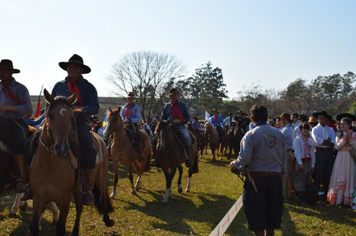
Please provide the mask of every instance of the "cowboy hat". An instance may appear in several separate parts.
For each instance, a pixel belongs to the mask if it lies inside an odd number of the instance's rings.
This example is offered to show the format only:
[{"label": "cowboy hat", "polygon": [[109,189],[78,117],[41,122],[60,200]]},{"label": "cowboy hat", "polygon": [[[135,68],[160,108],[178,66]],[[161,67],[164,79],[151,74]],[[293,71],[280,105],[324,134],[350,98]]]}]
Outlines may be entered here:
[{"label": "cowboy hat", "polygon": [[343,114],[339,114],[336,118],[336,120],[340,121],[342,118],[346,117],[350,118],[353,122],[354,121],[356,120],[356,116],[353,115],[348,113],[341,113]]},{"label": "cowboy hat", "polygon": [[326,117],[327,119],[331,121],[332,120],[332,116],[330,115],[325,111],[320,111],[322,112],[317,112],[313,113],[313,116],[318,119],[319,116],[322,115]]},{"label": "cowboy hat", "polygon": [[218,113],[219,113],[217,108],[215,108],[212,110],[212,114],[213,113],[216,111]]},{"label": "cowboy hat", "polygon": [[90,67],[86,66],[83,61],[82,57],[76,54],[75,54],[67,61],[69,62],[59,62],[59,66],[64,70],[67,71],[67,67],[69,63],[75,63],[80,64],[83,68],[84,69],[83,74],[86,74],[91,72],[91,71]]},{"label": "cowboy hat", "polygon": [[241,110],[239,111],[237,112],[239,113],[243,113],[243,111]]},{"label": "cowboy hat", "polygon": [[286,113],[282,113],[282,115],[278,117],[274,117],[277,119],[286,119],[287,121],[291,121],[290,118],[290,114]]},{"label": "cowboy hat", "polygon": [[134,92],[129,92],[126,98],[138,98],[136,97]]},{"label": "cowboy hat", "polygon": [[169,94],[168,95],[170,96],[175,94],[179,94],[179,92],[176,88],[172,88],[169,90]]},{"label": "cowboy hat", "polygon": [[13,68],[13,64],[11,60],[7,59],[2,59],[0,63],[0,69],[6,69],[13,70],[13,73],[20,73],[20,70],[19,69],[15,69]]},{"label": "cowboy hat", "polygon": [[310,116],[308,122],[309,123],[318,123],[318,121],[314,116]]},{"label": "cowboy hat", "polygon": [[307,116],[303,114],[299,116],[298,119],[299,120],[307,120],[308,116]]}]

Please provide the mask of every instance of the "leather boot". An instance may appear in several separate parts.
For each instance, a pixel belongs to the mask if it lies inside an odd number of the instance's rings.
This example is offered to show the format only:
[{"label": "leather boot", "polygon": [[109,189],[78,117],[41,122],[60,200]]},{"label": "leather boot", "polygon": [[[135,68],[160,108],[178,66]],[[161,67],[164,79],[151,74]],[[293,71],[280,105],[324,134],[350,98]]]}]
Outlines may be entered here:
[{"label": "leather boot", "polygon": [[[33,194],[32,189],[30,185],[31,184],[29,184],[27,189],[24,195],[21,199],[21,201],[26,201],[30,199],[33,199]],[[27,171],[28,175],[29,177],[30,175],[30,167],[28,166],[26,166]]]},{"label": "leather boot", "polygon": [[17,154],[15,159],[20,172],[20,176],[18,176],[19,178],[15,181],[15,185],[16,193],[22,193],[26,191],[26,181],[25,183],[26,177],[26,168],[24,159],[24,155]]},{"label": "leather boot", "polygon": [[138,155],[138,162],[142,162],[145,158],[146,157],[142,154],[141,147],[142,142],[137,142],[136,147],[136,151]]},{"label": "leather boot", "polygon": [[186,156],[185,163],[186,167],[190,167],[191,166],[191,162],[190,158],[191,154],[191,145],[186,145],[185,148],[186,152]]},{"label": "leather boot", "polygon": [[[81,199],[82,199],[82,204],[85,205],[93,205],[95,200],[95,198],[92,192],[94,187],[95,169],[82,169],[83,172],[84,170],[84,178],[83,178],[82,179],[83,191]],[[82,176],[83,177],[83,174]]]},{"label": "leather boot", "polygon": [[264,236],[264,230],[259,230],[261,231],[254,231],[254,235],[257,236]]}]

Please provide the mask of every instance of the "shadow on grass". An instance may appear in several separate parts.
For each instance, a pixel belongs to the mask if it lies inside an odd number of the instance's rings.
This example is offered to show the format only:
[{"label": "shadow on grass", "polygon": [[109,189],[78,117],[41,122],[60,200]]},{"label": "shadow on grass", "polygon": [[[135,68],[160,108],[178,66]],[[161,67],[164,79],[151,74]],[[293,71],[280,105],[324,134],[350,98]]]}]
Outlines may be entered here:
[{"label": "shadow on grass", "polygon": [[[172,194],[172,198],[168,199],[168,203],[162,203],[163,198],[165,191],[156,191],[144,190],[144,192],[151,195],[154,199],[154,201],[146,201],[144,206],[136,204],[130,201],[125,201],[128,205],[127,209],[140,211],[151,217],[158,218],[160,223],[156,222],[151,223],[152,227],[156,229],[159,229],[174,233],[183,234],[205,235],[207,232],[194,232],[189,224],[192,222],[206,224],[210,225],[212,231],[235,202],[235,200],[222,196],[213,194],[193,193],[184,193],[180,194],[176,192],[176,188],[174,188]],[[238,222],[239,228],[247,228]],[[141,200],[145,200],[138,196]],[[220,212],[217,215],[216,212]]]}]

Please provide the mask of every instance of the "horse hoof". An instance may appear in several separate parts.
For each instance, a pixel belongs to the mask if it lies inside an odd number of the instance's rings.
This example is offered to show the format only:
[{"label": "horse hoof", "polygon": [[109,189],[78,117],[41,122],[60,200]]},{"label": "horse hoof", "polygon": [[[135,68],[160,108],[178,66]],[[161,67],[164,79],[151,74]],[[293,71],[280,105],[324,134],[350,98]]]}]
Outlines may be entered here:
[{"label": "horse hoof", "polygon": [[115,200],[115,197],[112,193],[109,197],[111,201]]},{"label": "horse hoof", "polygon": [[15,214],[14,212],[10,212],[8,216],[11,218],[16,217],[17,216],[15,211]]},{"label": "horse hoof", "polygon": [[142,187],[135,187],[136,191],[139,191],[141,188]]},{"label": "horse hoof", "polygon": [[165,205],[168,203],[168,199],[166,198],[164,198],[162,202],[164,206]]},{"label": "horse hoof", "polygon": [[190,193],[190,189],[188,189],[184,190],[188,193]]},{"label": "horse hoof", "polygon": [[114,220],[111,220],[111,219],[107,222],[105,222],[106,226],[109,227],[113,227],[114,225]]},{"label": "horse hoof", "polygon": [[178,187],[178,193],[182,193],[183,190],[182,187]]},{"label": "horse hoof", "polygon": [[135,189],[134,188],[131,192],[132,195],[137,195],[137,193]]}]

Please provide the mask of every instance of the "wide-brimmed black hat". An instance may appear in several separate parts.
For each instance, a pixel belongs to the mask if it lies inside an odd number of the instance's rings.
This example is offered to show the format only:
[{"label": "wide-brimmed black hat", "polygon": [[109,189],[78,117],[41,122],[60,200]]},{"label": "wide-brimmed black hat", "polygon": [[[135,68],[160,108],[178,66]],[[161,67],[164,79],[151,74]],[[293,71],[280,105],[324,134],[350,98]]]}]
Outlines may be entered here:
[{"label": "wide-brimmed black hat", "polygon": [[175,94],[179,94],[179,92],[176,88],[172,88],[169,90],[169,94],[168,95],[170,96]]},{"label": "wide-brimmed black hat", "polygon": [[88,66],[84,64],[82,57],[76,54],[75,54],[67,61],[69,62],[59,62],[59,66],[64,70],[67,71],[67,67],[69,63],[75,63],[80,64],[83,68],[84,69],[83,74],[86,74],[91,72],[90,66],[89,68]]},{"label": "wide-brimmed black hat", "polygon": [[216,111],[218,113],[219,113],[217,108],[214,108],[212,111],[212,113]]},{"label": "wide-brimmed black hat", "polygon": [[340,121],[342,118],[347,117],[351,119],[353,121],[355,121],[356,120],[356,116],[348,113],[344,113],[337,115],[336,120]]},{"label": "wide-brimmed black hat", "polygon": [[136,97],[134,92],[129,92],[126,98],[138,98]]},{"label": "wide-brimmed black hat", "polygon": [[332,120],[332,116],[330,115],[325,111],[320,111],[322,112],[317,112],[313,113],[313,116],[318,119],[318,118],[320,115],[324,115],[327,119],[331,121]]},{"label": "wide-brimmed black hat", "polygon": [[20,70],[18,69],[13,68],[13,64],[11,60],[7,59],[2,59],[0,63],[0,69],[6,69],[13,70],[13,73],[20,73]]},{"label": "wide-brimmed black hat", "polygon": [[308,120],[308,116],[304,115],[305,114],[301,114],[300,116],[299,114],[298,120]]}]

